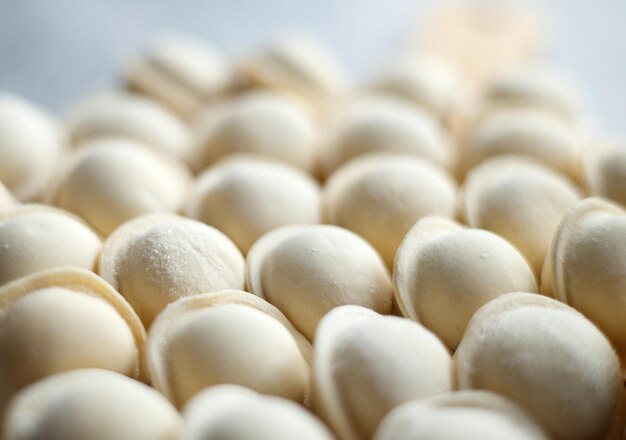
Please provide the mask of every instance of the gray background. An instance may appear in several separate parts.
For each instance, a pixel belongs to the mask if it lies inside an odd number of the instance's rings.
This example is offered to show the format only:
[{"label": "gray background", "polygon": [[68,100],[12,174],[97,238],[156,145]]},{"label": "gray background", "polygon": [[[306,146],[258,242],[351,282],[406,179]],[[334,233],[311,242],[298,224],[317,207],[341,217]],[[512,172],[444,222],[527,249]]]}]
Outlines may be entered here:
[{"label": "gray background", "polygon": [[[20,94],[58,112],[64,112],[80,97],[114,83],[121,63],[160,32],[178,30],[206,39],[229,55],[235,56],[249,51],[278,32],[303,29],[317,36],[333,48],[355,78],[362,77],[391,55],[394,49],[408,36],[435,1],[395,0],[319,0],[315,1],[277,0],[184,1],[94,0],[0,0],[0,89]],[[548,0],[541,3],[552,23],[547,59],[569,72],[582,87],[584,102],[598,132],[619,136],[625,132],[622,121],[626,112],[626,0]]]}]

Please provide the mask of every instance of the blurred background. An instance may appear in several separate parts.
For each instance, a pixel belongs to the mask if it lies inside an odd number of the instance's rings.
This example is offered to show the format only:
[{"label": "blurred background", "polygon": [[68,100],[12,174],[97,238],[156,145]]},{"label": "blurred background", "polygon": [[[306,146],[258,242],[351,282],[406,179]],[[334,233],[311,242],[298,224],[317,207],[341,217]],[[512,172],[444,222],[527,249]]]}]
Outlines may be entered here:
[{"label": "blurred background", "polygon": [[[22,95],[54,111],[63,112],[83,96],[114,84],[123,62],[160,34],[169,31],[180,31],[206,40],[231,57],[249,52],[278,33],[300,29],[313,34],[333,49],[357,81],[376,69],[379,64],[392,58],[397,51],[416,31],[428,13],[438,2],[434,0],[318,0],[314,1],[278,0],[191,0],[187,1],[145,0],[0,0],[0,89]],[[545,59],[571,75],[581,87],[585,105],[595,127],[601,132],[616,135],[626,132],[622,125],[626,106],[626,0],[544,0],[540,4],[550,25]]]}]

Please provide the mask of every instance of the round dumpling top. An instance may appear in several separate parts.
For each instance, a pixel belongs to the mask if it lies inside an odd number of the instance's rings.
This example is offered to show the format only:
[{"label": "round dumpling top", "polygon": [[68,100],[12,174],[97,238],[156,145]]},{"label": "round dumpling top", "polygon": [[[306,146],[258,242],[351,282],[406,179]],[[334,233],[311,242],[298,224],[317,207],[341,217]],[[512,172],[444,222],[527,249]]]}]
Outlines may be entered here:
[{"label": "round dumpling top", "polygon": [[389,274],[381,258],[367,242],[357,235],[345,229],[329,225],[298,225],[279,228],[263,236],[250,250],[247,260],[247,279],[250,290],[256,295],[265,299],[280,309],[306,337],[312,340],[318,321],[329,311],[335,307],[348,304],[360,305],[384,314],[390,313],[392,308],[392,288]]},{"label": "round dumpling top", "polygon": [[398,407],[386,415],[373,440],[466,440],[470,432],[472,437],[485,439],[498,438],[514,440],[546,440],[550,438],[540,425],[523,410],[505,397],[485,391],[460,391],[409,402]]},{"label": "round dumpling top", "polygon": [[133,309],[118,292],[96,275],[83,269],[68,267],[62,267],[39,272],[16,280],[0,288],[0,408],[4,406],[10,397],[26,385],[50,375],[68,370],[87,368],[100,368],[110,370],[136,378],[145,378],[142,356],[145,330]]},{"label": "round dumpling top", "polygon": [[540,273],[554,233],[558,224],[569,208],[580,199],[580,190],[563,176],[535,162],[515,157],[502,157],[491,159],[475,169],[468,176],[462,188],[462,204],[466,222],[472,227],[489,230],[505,238],[520,250],[528,260],[536,274]]},{"label": "round dumpling top", "polygon": [[502,237],[484,230],[467,228],[453,221],[439,217],[426,217],[416,223],[406,235],[397,253],[394,268],[394,289],[396,303],[402,314],[421,323],[438,334],[450,348],[456,349],[471,318],[478,308],[499,295],[520,291],[537,292],[537,286],[533,270],[519,251]]},{"label": "round dumpling top", "polygon": [[146,357],[153,385],[179,407],[205,388],[221,384],[235,384],[247,387],[263,394],[270,394],[300,402],[308,400],[311,347],[304,337],[296,330],[280,311],[265,301],[247,292],[230,290],[182,298],[171,304],[158,316],[151,328],[148,339]]},{"label": "round dumpling top", "polygon": [[369,153],[393,153],[410,155],[425,159],[437,165],[448,167],[452,164],[452,151],[446,140],[439,121],[426,111],[391,97],[376,97],[358,100],[343,110],[330,128],[324,147],[324,164],[326,174],[330,175],[334,170],[355,157]]},{"label": "round dumpling top", "polygon": [[41,270],[65,266],[74,266],[94,271],[102,246],[101,240],[94,231],[79,218],[62,210],[42,205],[19,205],[0,213],[0,286],[15,279]]},{"label": "round dumpling top", "polygon": [[224,234],[213,228],[197,221],[169,214],[150,214],[130,221],[119,228],[106,240],[99,263],[99,274],[124,296],[134,308],[147,328],[162,309],[180,297],[229,289],[244,289],[244,260],[238,249]]},{"label": "round dumpling top", "polygon": [[176,440],[183,424],[181,416],[165,398],[147,385],[113,372],[97,369],[85,369],[61,373],[39,381],[25,389],[16,396],[6,413],[3,438],[7,440],[107,440],[111,439],[124,440]]},{"label": "round dumpling top", "polygon": [[65,137],[59,125],[40,109],[17,97],[9,94],[0,93],[0,182],[5,186],[21,201],[32,201],[39,198],[49,183],[64,153]]},{"label": "round dumpling top", "polygon": [[229,85],[231,73],[226,62],[217,50],[201,41],[187,36],[176,35],[164,36],[156,41],[140,56],[131,61],[126,67],[124,76],[129,87],[152,97],[159,101],[184,117],[190,116],[197,112],[205,100],[212,98],[223,91]]},{"label": "round dumpling top", "polygon": [[78,151],[68,167],[57,177],[57,181],[51,190],[49,198],[51,203],[76,214],[83,218],[101,234],[106,237],[121,224],[142,214],[154,212],[176,212],[182,207],[190,182],[189,172],[182,164],[158,154],[132,141],[120,139],[103,139],[91,142]]},{"label": "round dumpling top", "polygon": [[420,218],[430,215],[438,215],[446,217],[455,217],[457,212],[457,187],[451,176],[442,169],[419,158],[403,155],[381,154],[372,154],[354,159],[336,171],[326,183],[323,195],[323,208],[326,221],[354,231],[374,246],[384,259],[388,267],[392,267],[397,248],[408,231]]},{"label": "round dumpling top", "polygon": [[469,133],[460,154],[459,169],[461,175],[465,175],[473,168],[492,157],[516,155],[531,158],[546,166],[551,168],[576,181],[580,180],[578,158],[582,141],[580,132],[557,116],[537,109],[512,109],[495,113],[480,121]]},{"label": "round dumpling top", "polygon": [[591,195],[607,198],[626,206],[626,146],[620,143],[607,141],[592,145],[583,151],[581,160],[586,187]]},{"label": "round dumpling top", "polygon": [[451,356],[438,337],[419,324],[396,316],[383,316],[363,307],[347,305],[332,310],[320,321],[315,335],[313,375],[313,408],[332,428],[341,440],[355,440],[372,437],[379,423],[388,412],[398,405],[416,399],[427,397],[451,390]]},{"label": "round dumpling top", "polygon": [[261,395],[249,389],[235,385],[217,385],[200,393],[185,405],[183,413],[186,424],[180,440],[202,440],[212,438],[227,440],[291,440],[295,438],[303,440],[330,440],[334,438],[323,424],[313,415],[304,408],[290,400],[273,396]]},{"label": "round dumpling top", "polygon": [[398,97],[427,110],[438,118],[443,119],[450,115],[454,109],[459,98],[460,86],[458,76],[451,66],[434,57],[424,55],[397,63],[373,78],[366,86],[366,91]]},{"label": "round dumpling top", "polygon": [[223,157],[238,153],[251,154],[288,163],[308,172],[316,172],[318,157],[316,128],[311,118],[303,107],[293,100],[275,93],[258,91],[245,94],[216,109],[212,108],[199,117],[195,127],[196,157],[194,165],[200,171]]},{"label": "round dumpling top", "polygon": [[292,94],[306,100],[315,110],[324,111],[345,93],[347,84],[343,68],[329,51],[319,42],[306,35],[286,35],[268,44],[256,53],[241,61],[240,71],[248,82],[253,86],[258,86]]},{"label": "round dumpling top", "polygon": [[255,241],[264,234],[279,227],[291,224],[320,223],[320,195],[319,185],[308,175],[297,169],[281,163],[250,157],[238,157],[224,160],[201,175],[195,183],[185,211],[190,217],[215,227],[229,236],[237,245],[242,252],[246,253]]},{"label": "round dumpling top", "polygon": [[598,198],[589,198],[581,201],[572,208],[563,219],[555,233],[551,249],[543,269],[541,291],[575,308],[596,324],[607,336],[616,348],[621,359],[626,359],[626,212],[623,207]]},{"label": "round dumpling top", "polygon": [[601,438],[610,430],[613,419],[620,410],[623,387],[618,360],[608,340],[592,323],[571,307],[547,297],[529,293],[510,293],[499,297],[482,306],[472,318],[453,359],[457,386],[461,389],[483,389],[501,394],[513,400],[538,420],[555,439],[578,439]]},{"label": "round dumpling top", "polygon": [[500,111],[504,109],[523,108],[533,108],[542,109],[553,113],[567,121],[572,121],[577,118],[579,111],[578,99],[574,86],[562,75],[547,68],[538,66],[529,66],[522,68],[510,69],[498,74],[487,84],[484,99],[484,111],[489,112]]},{"label": "round dumpling top", "polygon": [[124,138],[139,142],[161,153],[186,161],[192,160],[192,147],[190,134],[188,128],[172,113],[151,99],[136,94],[117,92],[106,92],[97,95],[79,104],[70,115],[68,123],[70,132],[75,143],[79,144],[101,138],[116,137]]}]

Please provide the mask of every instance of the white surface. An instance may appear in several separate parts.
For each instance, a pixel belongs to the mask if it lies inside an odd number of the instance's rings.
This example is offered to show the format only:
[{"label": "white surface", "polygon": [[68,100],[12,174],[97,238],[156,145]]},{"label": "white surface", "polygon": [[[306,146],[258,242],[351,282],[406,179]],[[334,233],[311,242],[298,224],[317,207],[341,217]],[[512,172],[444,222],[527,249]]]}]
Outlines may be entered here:
[{"label": "white surface", "polygon": [[[252,49],[280,31],[303,29],[318,36],[335,50],[353,74],[361,77],[389,57],[419,22],[419,17],[436,1],[388,0],[231,0],[227,1],[207,0],[174,1],[156,0],[0,0],[0,89],[20,94],[56,111],[63,111],[83,95],[103,88],[114,82],[121,63],[161,31],[180,30],[206,39],[233,56]],[[554,27],[549,59],[568,72],[582,85],[584,102],[600,131],[618,135],[626,132],[622,122],[626,107],[626,0],[549,0],[543,2]]]}]

